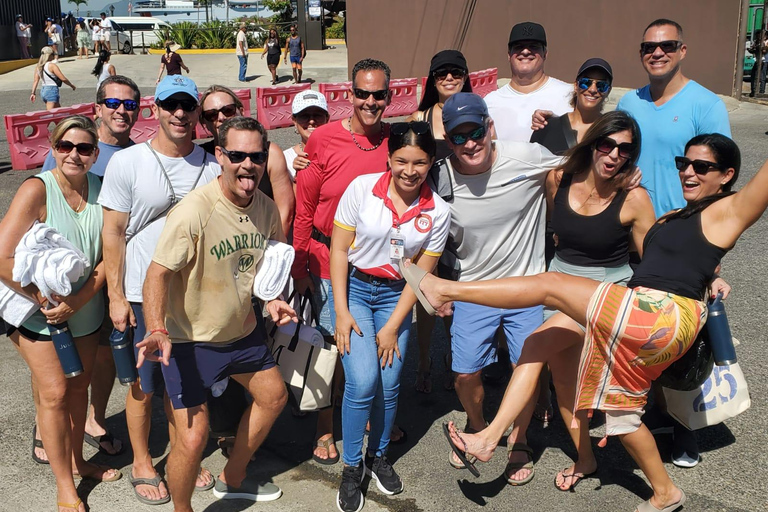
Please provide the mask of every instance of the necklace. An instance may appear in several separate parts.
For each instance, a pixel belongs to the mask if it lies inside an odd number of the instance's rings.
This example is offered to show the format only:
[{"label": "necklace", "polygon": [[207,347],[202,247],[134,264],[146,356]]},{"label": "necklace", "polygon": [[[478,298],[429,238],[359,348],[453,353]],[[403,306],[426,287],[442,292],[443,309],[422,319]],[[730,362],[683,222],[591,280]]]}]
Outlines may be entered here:
[{"label": "necklace", "polygon": [[352,117],[350,116],[348,120],[349,132],[351,135],[353,141],[358,148],[363,151],[368,152],[376,150],[383,143],[384,137],[384,130],[383,125],[381,128],[380,139],[376,145],[370,148],[365,148],[360,145],[357,141],[351,125]]},{"label": "necklace", "polygon": [[[75,209],[74,207],[75,213],[79,213],[84,199],[85,191],[87,184],[87,176],[80,195],[80,201]],[[57,171],[54,171],[54,176],[61,191],[64,196],[66,202],[71,208],[71,205],[64,194],[64,190],[59,179]]]}]

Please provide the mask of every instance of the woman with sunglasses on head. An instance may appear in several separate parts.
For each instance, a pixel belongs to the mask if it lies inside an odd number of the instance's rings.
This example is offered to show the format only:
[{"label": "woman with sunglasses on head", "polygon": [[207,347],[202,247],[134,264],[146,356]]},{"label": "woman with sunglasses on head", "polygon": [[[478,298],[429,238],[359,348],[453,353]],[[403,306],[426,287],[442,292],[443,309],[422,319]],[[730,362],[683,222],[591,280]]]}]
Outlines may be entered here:
[{"label": "woman with sunglasses on head", "polygon": [[[60,122],[52,133],[51,140],[56,167],[25,181],[14,198],[8,212],[0,223],[0,278],[6,286],[40,304],[40,309],[20,326],[9,331],[8,335],[30,368],[41,436],[57,485],[58,512],[85,512],[86,508],[77,494],[73,478],[88,478],[100,481],[113,481],[122,477],[119,471],[95,465],[84,460],[82,450],[88,400],[87,391],[99,341],[99,333],[104,315],[104,297],[101,291],[105,283],[101,251],[102,208],[96,202],[101,186],[99,178],[88,171],[98,156],[98,135],[93,121],[83,116],[73,116]],[[72,293],[66,297],[55,297],[60,303],[54,308],[33,284],[22,288],[12,277],[15,249],[26,232],[38,221],[51,226],[86,255],[90,264],[81,278],[72,284]],[[66,379],[52,342],[48,324],[67,322],[83,365],[83,374]]]},{"label": "woman with sunglasses on head", "polygon": [[42,84],[40,97],[46,103],[46,110],[60,107],[60,88],[62,83],[68,85],[73,91],[77,89],[66,77],[54,61],[57,56],[49,45],[41,49],[41,55],[35,70],[30,101],[34,104],[36,98],[36,94],[38,83]]},{"label": "woman with sunglasses on head", "polygon": [[[295,202],[295,198],[290,175],[281,149],[275,142],[268,142],[267,172],[263,175],[258,186],[261,191],[276,202],[281,218],[281,225],[285,233],[289,232],[293,221]],[[213,156],[215,148],[218,143],[218,130],[225,120],[232,117],[243,115],[243,103],[231,89],[220,85],[211,85],[202,95],[200,103],[201,107],[200,123],[213,135],[213,139],[200,146]]]},{"label": "woman with sunglasses on head", "polygon": [[[360,511],[364,502],[360,487],[364,474],[370,473],[382,492],[391,495],[403,491],[403,483],[385,458],[396,413],[400,377],[408,341],[415,296],[405,285],[397,264],[402,257],[412,258],[416,265],[428,272],[433,270],[447,240],[450,218],[449,206],[429,188],[426,179],[436,151],[435,141],[426,122],[393,123],[388,144],[389,170],[383,173],[369,174],[355,178],[342,196],[335,214],[331,246],[330,264],[336,344],[341,355],[346,378],[342,407],[343,455],[344,468],[336,506],[343,511]],[[370,425],[367,450],[363,462],[363,439],[368,420]]]},{"label": "woman with sunglasses on head", "polygon": [[[529,277],[470,283],[442,282],[431,276],[405,270],[408,282],[420,282],[420,292],[434,309],[451,300],[466,300],[503,308],[541,303],[556,308],[587,328],[586,343],[580,356],[575,410],[599,409],[606,411],[606,434],[618,436],[649,481],[653,490],[652,498],[636,508],[638,512],[675,511],[686,502],[685,494],[675,486],[667,474],[650,431],[640,420],[651,384],[666,368],[686,352],[703,326],[707,313],[705,301],[711,283],[713,294],[723,288],[712,282],[721,260],[745,230],[758,220],[768,206],[768,161],[738,193],[731,191],[740,170],[740,151],[731,139],[718,133],[695,136],[686,145],[685,156],[675,158],[687,207],[664,214],[648,232],[643,242],[644,256],[627,287],[556,273],[547,273]],[[483,461],[490,459],[506,426],[514,421],[527,397],[532,393],[544,361],[531,356],[531,349],[542,342],[550,354],[562,350],[562,338],[547,340],[534,336],[524,349],[520,364],[509,385],[498,414],[489,427],[475,435],[457,432],[451,423],[445,426],[453,445]]]}]

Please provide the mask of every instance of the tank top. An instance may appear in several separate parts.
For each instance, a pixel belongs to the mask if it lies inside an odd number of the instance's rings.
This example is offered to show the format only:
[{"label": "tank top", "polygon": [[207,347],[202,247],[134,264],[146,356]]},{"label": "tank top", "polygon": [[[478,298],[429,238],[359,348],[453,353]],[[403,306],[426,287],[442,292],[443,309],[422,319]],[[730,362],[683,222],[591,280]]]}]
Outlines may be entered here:
[{"label": "tank top", "polygon": [[281,51],[281,47],[280,47],[278,39],[268,39],[267,44],[268,49],[267,54],[270,55],[280,55]]},{"label": "tank top", "polygon": [[714,275],[715,270],[722,258],[730,250],[718,247],[707,241],[702,231],[701,218],[701,211],[687,218],[674,218],[668,221],[660,220],[648,231],[643,244],[644,248],[642,260],[628,284],[630,288],[641,286],[655,289],[698,300],[703,300],[706,290]]},{"label": "tank top", "polygon": [[104,63],[102,70],[100,74],[97,79],[97,90],[99,86],[100,88],[101,83],[110,76],[109,69],[110,64],[108,63]]},{"label": "tank top", "polygon": [[59,87],[55,81],[48,75],[57,76],[50,70],[49,66],[52,62],[48,62],[44,64],[43,71],[41,74],[42,86],[46,86]]},{"label": "tank top", "polygon": [[610,204],[601,212],[595,215],[580,215],[571,208],[568,198],[573,175],[563,174],[554,199],[554,207],[551,219],[551,226],[557,237],[556,255],[562,260],[573,265],[592,267],[618,267],[627,263],[629,259],[628,253],[630,226],[623,226],[620,219],[620,212],[628,193],[623,190],[617,192]]},{"label": "tank top", "polygon": [[[86,282],[102,258],[102,244],[101,233],[103,222],[102,208],[97,202],[101,187],[101,182],[98,177],[92,173],[87,173],[88,185],[88,194],[85,209],[77,214],[67,203],[52,171],[45,171],[36,176],[46,185],[46,224],[54,228],[70,242],[85,254],[90,263],[83,276],[72,285],[72,293],[77,292]],[[97,331],[101,325],[104,313],[104,293],[96,293],[93,298],[72,316],[67,322],[74,337],[87,335]],[[42,313],[37,312],[22,325],[31,331],[47,335],[49,334],[48,325]]]},{"label": "tank top", "polygon": [[[446,158],[452,154],[453,152],[449,146],[447,141],[443,138],[435,139],[436,145],[436,150],[435,161]],[[433,122],[434,110],[435,106],[434,105],[425,110],[423,119],[428,123],[434,136]]]},{"label": "tank top", "polygon": [[290,56],[295,59],[301,57],[301,39],[298,35],[297,37],[289,37],[289,46]]}]

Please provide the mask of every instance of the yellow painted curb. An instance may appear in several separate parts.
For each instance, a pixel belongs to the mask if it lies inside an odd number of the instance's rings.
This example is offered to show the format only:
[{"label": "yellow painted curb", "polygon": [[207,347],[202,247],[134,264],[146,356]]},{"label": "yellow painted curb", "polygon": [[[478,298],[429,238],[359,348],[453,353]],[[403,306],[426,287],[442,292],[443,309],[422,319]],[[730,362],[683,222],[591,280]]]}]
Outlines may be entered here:
[{"label": "yellow painted curb", "polygon": [[[183,55],[198,54],[231,54],[235,53],[235,48],[229,49],[181,49],[175,52]],[[156,55],[160,55],[165,54],[165,49],[149,49],[149,54]]]},{"label": "yellow painted curb", "polygon": [[0,62],[0,74],[4,74],[14,70],[22,68],[27,66],[36,64],[37,59],[19,59],[21,60],[6,61]]}]

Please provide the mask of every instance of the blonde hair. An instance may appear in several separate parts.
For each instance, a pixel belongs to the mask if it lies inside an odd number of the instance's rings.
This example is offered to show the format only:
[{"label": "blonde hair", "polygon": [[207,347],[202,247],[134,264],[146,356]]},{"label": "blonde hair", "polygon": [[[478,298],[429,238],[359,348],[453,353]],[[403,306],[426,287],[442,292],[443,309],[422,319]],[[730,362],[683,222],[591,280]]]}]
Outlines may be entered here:
[{"label": "blonde hair", "polygon": [[74,129],[79,129],[87,132],[91,137],[93,144],[98,144],[98,134],[96,126],[93,120],[85,116],[79,115],[74,115],[66,118],[56,125],[51,134],[50,142],[52,147],[55,147],[57,143],[61,140],[68,131]]},{"label": "blonde hair", "polygon": [[41,77],[44,65],[55,57],[52,47],[46,46],[42,48],[40,57],[37,64],[36,69],[37,72]]}]

